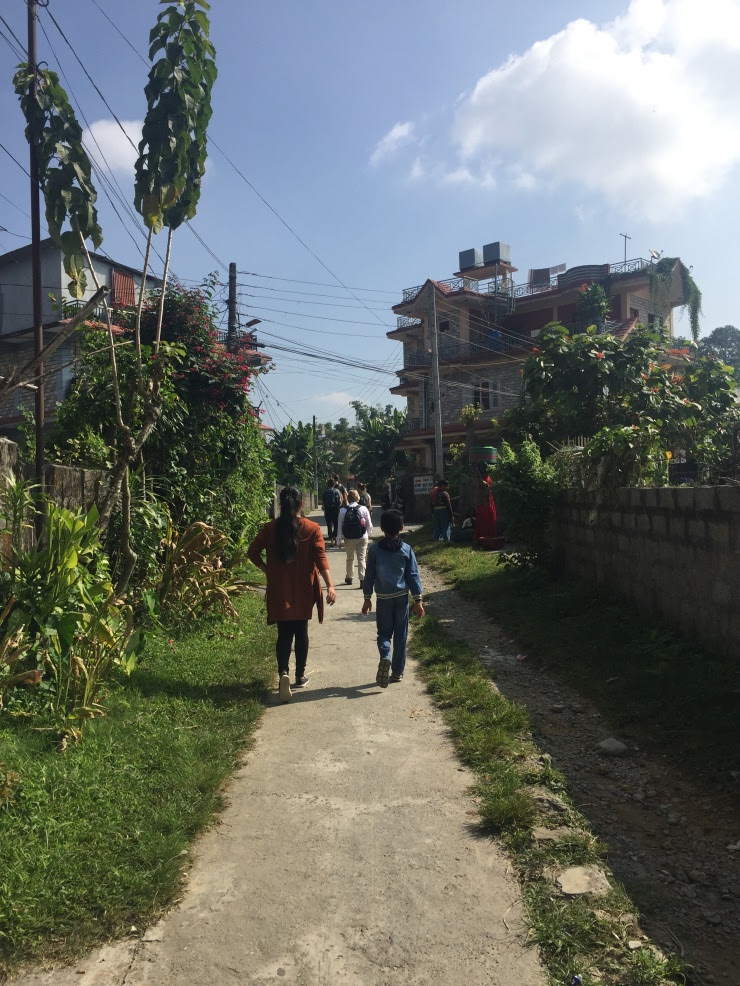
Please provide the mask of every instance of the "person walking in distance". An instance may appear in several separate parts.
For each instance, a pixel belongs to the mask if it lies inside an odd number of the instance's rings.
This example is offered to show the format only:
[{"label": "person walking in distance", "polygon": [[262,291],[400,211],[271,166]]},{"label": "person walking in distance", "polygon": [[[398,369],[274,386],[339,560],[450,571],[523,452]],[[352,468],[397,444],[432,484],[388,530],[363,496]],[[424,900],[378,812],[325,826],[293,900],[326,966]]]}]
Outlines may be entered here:
[{"label": "person walking in distance", "polygon": [[352,488],[348,493],[348,505],[340,510],[338,524],[338,530],[339,546],[344,541],[346,552],[346,571],[345,584],[352,584],[355,558],[357,563],[360,588],[365,574],[369,538],[372,533],[372,520],[368,509],[359,503],[359,493]]},{"label": "person walking in distance", "polygon": [[362,615],[372,612],[372,593],[376,592],[376,612],[377,642],[380,658],[375,681],[383,689],[390,682],[400,682],[404,675],[409,618],[409,591],[414,599],[413,611],[416,616],[423,617],[425,612],[422,602],[422,586],[416,558],[412,548],[402,540],[403,518],[399,510],[390,509],[383,512],[380,521],[383,537],[371,545],[368,554],[366,573],[362,585],[364,596]]},{"label": "person walking in distance", "polygon": [[433,510],[434,524],[433,541],[441,540],[447,542],[451,541],[451,528],[454,521],[454,516],[449,491],[449,482],[445,479],[440,479],[432,492],[431,498]]},{"label": "person walking in distance", "polygon": [[327,543],[336,547],[337,537],[337,527],[339,512],[341,505],[341,495],[335,484],[333,477],[328,478],[325,489],[322,496],[322,503],[327,529]]},{"label": "person walking in distance", "polygon": [[337,599],[326,556],[324,539],[318,524],[302,517],[302,494],[294,487],[284,487],[280,494],[280,516],[264,525],[250,545],[247,554],[250,561],[267,575],[266,603],[268,624],[277,623],[278,633],[276,652],[279,680],[279,695],[282,702],[290,701],[292,694],[289,673],[289,660],[292,646],[295,640],[295,687],[300,688],[307,684],[305,673],[309,647],[308,624],[316,604],[319,622],[323,622],[323,596],[319,575],[323,578],[327,590],[326,601],[331,606]]},{"label": "person walking in distance", "polygon": [[359,503],[370,511],[372,510],[372,500],[365,483],[357,483],[357,489],[359,497]]},{"label": "person walking in distance", "polygon": [[333,477],[335,485],[338,490],[340,494],[341,500],[340,506],[346,506],[348,501],[347,496],[347,490],[341,482],[338,474],[334,474]]}]

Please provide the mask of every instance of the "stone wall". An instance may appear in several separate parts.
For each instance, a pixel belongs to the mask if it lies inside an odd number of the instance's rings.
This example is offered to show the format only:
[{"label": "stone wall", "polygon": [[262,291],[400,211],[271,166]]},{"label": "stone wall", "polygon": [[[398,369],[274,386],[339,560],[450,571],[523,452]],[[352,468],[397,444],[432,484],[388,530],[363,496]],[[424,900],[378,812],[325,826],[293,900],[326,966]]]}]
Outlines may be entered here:
[{"label": "stone wall", "polygon": [[624,489],[617,492],[612,500],[597,502],[593,494],[574,490],[564,492],[553,513],[553,540],[556,558],[561,569],[582,580],[595,581],[631,600],[642,614],[658,616],[684,634],[699,636],[730,657],[740,658],[740,486],[694,488]]},{"label": "stone wall", "polygon": [[[89,509],[92,504],[97,502],[103,477],[102,471],[77,468],[47,463],[45,471],[46,481],[46,490],[51,499],[62,506],[71,510],[80,508]],[[20,462],[18,455],[18,445],[4,438],[0,438],[0,480],[4,479],[12,472],[16,477],[31,480],[35,479],[34,464]]]}]

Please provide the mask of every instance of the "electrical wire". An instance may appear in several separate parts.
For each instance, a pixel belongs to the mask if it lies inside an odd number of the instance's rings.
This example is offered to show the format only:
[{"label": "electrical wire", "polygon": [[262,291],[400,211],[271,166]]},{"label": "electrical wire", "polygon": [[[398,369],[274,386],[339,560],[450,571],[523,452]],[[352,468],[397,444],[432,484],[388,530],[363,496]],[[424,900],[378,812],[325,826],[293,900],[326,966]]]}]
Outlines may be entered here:
[{"label": "electrical wire", "polygon": [[22,165],[8,149],[5,145],[0,142],[0,147],[14,162],[24,173],[30,180],[30,174],[28,170]]},{"label": "electrical wire", "polygon": [[[61,27],[51,12],[47,8],[47,13],[65,42],[70,49],[85,75],[108,110],[135,153],[139,155],[139,149],[134,143],[118,117],[89,73]],[[191,222],[187,221],[188,228],[207,252],[223,269],[227,269],[225,264],[205,242],[194,228]]]},{"label": "electrical wire", "polygon": [[3,16],[0,14],[0,21],[6,28],[14,40],[19,50],[22,54],[20,60],[22,61],[26,53],[25,47]]},{"label": "electrical wire", "polygon": [[[25,53],[22,48],[16,47],[8,36],[4,32],[0,30],[0,36],[6,43],[10,49],[13,55],[19,62],[23,62],[25,59]],[[4,20],[0,15],[0,21],[1,21],[8,26]]]},{"label": "electrical wire", "polygon": [[[303,290],[283,288],[274,288],[264,285],[248,283],[237,281],[237,287],[254,288],[261,291],[280,292],[291,294],[300,294],[307,297],[332,298],[346,300],[346,296],[331,294],[311,292],[307,292]],[[381,309],[387,311],[389,306],[384,302],[379,299],[361,299],[371,304],[376,304],[383,307]]]}]

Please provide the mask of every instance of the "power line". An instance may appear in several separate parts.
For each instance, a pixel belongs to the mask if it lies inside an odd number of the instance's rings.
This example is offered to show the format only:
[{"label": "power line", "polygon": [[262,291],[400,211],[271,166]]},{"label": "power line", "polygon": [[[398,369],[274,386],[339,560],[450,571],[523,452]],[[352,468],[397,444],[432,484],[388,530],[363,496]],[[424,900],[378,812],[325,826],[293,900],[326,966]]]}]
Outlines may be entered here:
[{"label": "power line", "polygon": [[0,143],[0,147],[14,162],[24,173],[28,177],[30,178],[30,175],[27,169],[15,157],[8,149],[4,144]]},{"label": "power line", "polygon": [[125,129],[120,120],[93,79],[82,61],[61,27],[49,9],[47,7],[47,14],[69,48],[90,83],[108,110],[123,134],[133,149],[135,153],[139,153],[138,149]]},{"label": "power line", "polygon": [[[89,73],[65,34],[63,30],[51,12],[47,10],[48,15],[71,51],[84,73],[117,124],[136,154],[140,153],[139,149],[134,143],[118,117]],[[216,262],[226,270],[226,265],[221,261],[196,231],[189,220],[187,226],[203,247]]]},{"label": "power line", "polygon": [[100,6],[96,0],[90,0],[94,5],[110,24],[116,32],[140,60],[148,67],[150,63],[147,60],[136,48],[128,38],[124,35],[106,12]]},{"label": "power line", "polygon": [[[268,295],[256,294],[245,290],[244,294],[249,297],[263,298],[267,300],[282,301],[297,304],[302,304],[323,305],[327,307],[336,307],[353,308],[366,307],[365,305],[351,304],[335,304],[331,302],[322,300],[316,301],[312,301],[304,300],[304,298],[321,297],[342,299],[346,296],[326,295],[316,295],[309,293],[300,298],[291,298],[280,295],[276,297]],[[255,289],[258,291],[263,290],[278,291],[282,289],[263,288],[261,285],[246,284],[243,282],[237,282],[238,287]],[[384,304],[372,309],[374,311],[381,311],[388,312],[389,306]],[[299,294],[300,292],[295,291],[288,293]]]},{"label": "power line", "polygon": [[[8,36],[4,34],[4,32],[0,31],[0,36],[7,44],[15,58],[20,62],[25,61],[25,53],[21,47],[19,48],[15,46]],[[8,26],[4,19],[0,16],[1,21]]]},{"label": "power line", "polygon": [[20,207],[8,197],[4,193],[0,192],[0,198],[4,199],[7,202],[23,215],[27,218],[30,218],[30,214],[24,210]]},{"label": "power line", "polygon": [[[318,319],[324,321],[339,322],[343,323],[370,326],[376,327],[376,323],[358,320],[347,319],[317,315],[313,315],[281,310],[262,306],[249,306],[256,311],[267,311],[283,315],[294,316],[306,318]],[[390,328],[390,326],[381,324],[381,327]]]},{"label": "power line", "polygon": [[0,15],[0,21],[6,28],[15,41],[19,49],[25,57],[26,50],[24,45],[16,35],[11,27],[2,15]]},{"label": "power line", "polygon": [[[68,90],[107,169],[118,190],[118,195],[113,189],[111,182],[97,163],[89,149],[83,145],[97,177],[102,184],[103,192],[122,226],[133,242],[135,247],[143,258],[144,252],[136,241],[117,209],[112,196],[115,196],[139,231],[146,237],[146,234],[139,225],[136,215],[123,197],[123,193],[102,150],[82,108],[81,103],[74,93],[58,56],[42,23],[40,26],[51,52],[54,56]],[[154,246],[153,249],[164,266],[164,261]]]},{"label": "power line", "polygon": [[[307,284],[311,286],[334,287],[334,284],[323,282],[317,282],[273,275],[269,275],[243,270],[236,272],[241,275],[283,281],[291,283]],[[393,290],[362,287],[354,287],[352,290],[376,293],[391,294],[397,296],[403,292]]]}]

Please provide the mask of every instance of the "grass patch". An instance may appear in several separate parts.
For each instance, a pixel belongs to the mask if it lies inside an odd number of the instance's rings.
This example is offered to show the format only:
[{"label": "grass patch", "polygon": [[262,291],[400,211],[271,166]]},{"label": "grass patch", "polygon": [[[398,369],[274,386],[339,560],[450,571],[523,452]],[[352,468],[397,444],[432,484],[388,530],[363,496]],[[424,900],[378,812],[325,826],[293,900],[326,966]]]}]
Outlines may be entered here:
[{"label": "grass patch", "polygon": [[216,622],[175,636],[153,635],[132,678],[111,684],[106,717],[88,724],[82,742],[61,754],[51,749],[42,734],[33,732],[22,719],[0,718],[0,761],[21,776],[14,799],[0,809],[0,971],[30,961],[67,959],[106,939],[126,933],[155,916],[177,896],[191,841],[222,805],[221,784],[233,772],[245,743],[259,720],[273,672],[273,636],[264,623],[261,600],[250,593],[237,601],[241,623]]},{"label": "grass patch", "polygon": [[409,536],[419,559],[430,565],[517,641],[517,646],[526,652],[529,660],[542,660],[548,668],[589,698],[618,726],[638,729],[648,741],[677,755],[698,775],[733,769],[740,758],[740,721],[735,713],[740,692],[740,665],[654,621],[641,618],[630,603],[616,600],[605,590],[573,580],[557,579],[544,571],[516,569],[500,564],[496,554],[473,550],[467,545],[429,543],[426,531]]},{"label": "grass patch", "polygon": [[[640,935],[635,909],[621,886],[611,878],[612,890],[606,898],[565,898],[556,891],[552,876],[567,866],[594,863],[605,869],[606,848],[588,829],[588,824],[568,800],[563,777],[536,748],[530,736],[526,709],[496,692],[485,669],[479,664],[470,648],[447,635],[436,620],[428,617],[412,634],[412,653],[419,663],[419,671],[450,728],[461,758],[476,774],[474,793],[483,830],[501,837],[518,867],[532,935],[539,947],[553,986],[568,985],[577,973],[585,986],[654,986],[685,981],[680,963],[646,943],[639,951],[630,951],[627,942]],[[571,834],[559,841],[535,841],[532,831],[534,824],[570,828]]]}]

